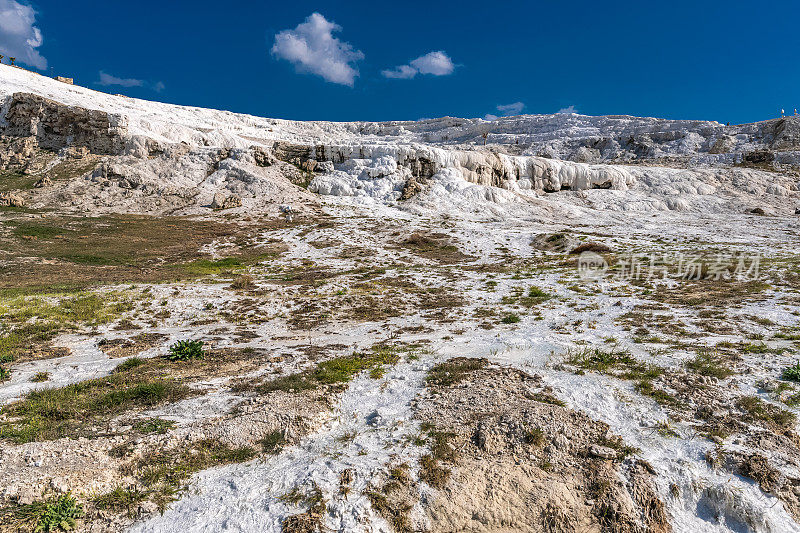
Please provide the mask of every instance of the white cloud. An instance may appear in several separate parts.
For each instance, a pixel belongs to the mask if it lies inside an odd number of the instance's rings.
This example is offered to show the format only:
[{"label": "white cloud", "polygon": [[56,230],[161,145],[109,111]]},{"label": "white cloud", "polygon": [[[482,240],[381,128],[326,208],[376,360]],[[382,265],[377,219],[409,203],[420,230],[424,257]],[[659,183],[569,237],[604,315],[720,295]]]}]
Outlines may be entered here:
[{"label": "white cloud", "polygon": [[307,72],[318,75],[329,82],[352,86],[358,71],[353,64],[364,58],[364,54],[348,43],[341,41],[333,36],[333,32],[341,31],[341,27],[318,13],[313,13],[293,30],[284,30],[276,34],[271,53],[276,57],[293,63],[299,72]]},{"label": "white cloud", "polygon": [[515,102],[510,104],[498,105],[496,106],[496,110],[500,113],[499,115],[493,114],[487,114],[484,116],[484,120],[491,121],[497,120],[501,116],[505,117],[520,114],[526,106],[523,102]]},{"label": "white cloud", "polygon": [[434,51],[410,61],[408,65],[401,65],[391,69],[382,70],[382,75],[387,78],[394,79],[412,79],[418,74],[428,74],[436,76],[442,76],[452,74],[456,67],[449,56],[444,51]]},{"label": "white cloud", "polygon": [[416,76],[418,70],[408,65],[401,65],[391,69],[387,69],[382,71],[382,75],[387,78],[394,79],[410,79]]},{"label": "white cloud", "polygon": [[119,86],[128,88],[133,87],[144,87],[157,92],[162,92],[165,88],[165,84],[160,81],[152,83],[145,80],[132,78],[122,78],[100,71],[99,74],[99,79],[96,83],[103,86]]},{"label": "white cloud", "polygon": [[143,80],[131,78],[120,78],[106,73],[100,70],[98,84],[105,86],[116,85],[124,87],[141,87],[145,85],[145,81]]},{"label": "white cloud", "polygon": [[416,69],[422,74],[430,74],[436,76],[450,75],[454,70],[455,66],[449,56],[444,51],[433,51],[410,62],[410,65]]},{"label": "white cloud", "polygon": [[570,105],[569,107],[563,108],[558,111],[559,114],[573,114],[577,113],[577,110],[574,105]]},{"label": "white cloud", "polygon": [[35,25],[36,13],[31,6],[20,3],[14,0],[0,0],[0,54],[15,58],[20,62],[42,70],[47,68],[47,60],[36,50],[44,43],[40,29]]},{"label": "white cloud", "polygon": [[496,106],[496,109],[501,112],[505,116],[509,116],[516,115],[520,114],[525,107],[525,104],[522,102],[515,102],[510,104]]}]

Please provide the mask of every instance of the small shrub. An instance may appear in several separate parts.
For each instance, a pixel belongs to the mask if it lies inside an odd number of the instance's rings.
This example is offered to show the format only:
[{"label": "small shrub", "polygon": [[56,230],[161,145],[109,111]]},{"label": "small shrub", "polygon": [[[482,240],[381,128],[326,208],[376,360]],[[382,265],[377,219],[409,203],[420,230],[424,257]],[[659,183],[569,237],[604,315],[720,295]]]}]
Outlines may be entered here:
[{"label": "small shrub", "polygon": [[449,469],[442,467],[436,459],[432,455],[428,454],[420,457],[420,467],[419,478],[434,488],[441,489],[445,487],[449,478],[451,472]]},{"label": "small shrub", "polygon": [[512,324],[520,322],[520,317],[514,313],[510,313],[508,314],[502,318],[502,322],[506,324]]},{"label": "small shrub", "polygon": [[166,358],[171,361],[185,361],[195,359],[201,359],[205,356],[203,349],[204,341],[194,340],[182,340],[175,343],[170,347]]},{"label": "small shrub", "polygon": [[589,242],[584,244],[580,245],[573,249],[568,253],[571,255],[576,255],[585,252],[603,253],[607,253],[611,251],[609,247],[603,244],[594,242]]},{"label": "small shrub", "polygon": [[4,382],[10,380],[11,374],[10,370],[7,369],[1,366],[0,367],[0,382]]},{"label": "small shrub", "polygon": [[788,367],[783,370],[782,375],[782,379],[789,381],[800,382],[800,361],[793,365]]},{"label": "small shrub", "polygon": [[50,376],[49,372],[43,371],[41,372],[37,372],[31,379],[32,382],[36,382],[36,383],[48,381],[50,377]]},{"label": "small shrub", "polygon": [[530,286],[528,293],[528,298],[535,298],[546,299],[551,297],[550,294],[535,286]]},{"label": "small shrub", "polygon": [[76,502],[75,498],[68,494],[65,494],[59,497],[49,500],[45,505],[38,517],[33,532],[70,531],[76,528],[76,520],[84,516],[84,512],[82,506]]},{"label": "small shrub", "polygon": [[538,427],[532,428],[525,428],[523,440],[527,443],[539,447],[543,446],[545,442],[545,438],[544,433],[542,429]]}]

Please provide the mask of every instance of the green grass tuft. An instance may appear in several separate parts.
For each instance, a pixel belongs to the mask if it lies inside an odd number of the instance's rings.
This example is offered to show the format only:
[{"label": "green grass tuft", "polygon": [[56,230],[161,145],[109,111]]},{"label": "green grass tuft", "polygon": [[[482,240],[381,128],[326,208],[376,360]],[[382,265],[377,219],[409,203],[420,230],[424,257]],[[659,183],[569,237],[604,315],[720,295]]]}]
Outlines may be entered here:
[{"label": "green grass tuft", "polygon": [[685,366],[689,369],[700,375],[714,377],[720,379],[726,378],[734,374],[733,370],[722,362],[722,358],[706,351],[700,353],[693,359],[686,362]]},{"label": "green grass tuft", "polygon": [[265,435],[260,441],[260,443],[264,452],[270,454],[277,454],[280,452],[287,442],[282,431],[276,430]]},{"label": "green grass tuft", "polygon": [[483,358],[478,359],[470,358],[457,357],[436,365],[429,370],[426,377],[426,381],[428,385],[433,385],[447,387],[457,384],[464,380],[469,374],[484,367],[488,364],[488,360]]}]

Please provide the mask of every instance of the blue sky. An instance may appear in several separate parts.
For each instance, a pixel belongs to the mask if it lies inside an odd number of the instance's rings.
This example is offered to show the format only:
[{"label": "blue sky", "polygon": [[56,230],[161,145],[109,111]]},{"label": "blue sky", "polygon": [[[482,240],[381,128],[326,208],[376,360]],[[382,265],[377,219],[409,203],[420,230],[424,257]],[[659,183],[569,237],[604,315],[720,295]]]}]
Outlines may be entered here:
[{"label": "blue sky", "polygon": [[730,1],[614,2],[434,2],[337,2],[154,1],[0,0],[0,53],[10,53],[43,72],[74,77],[77,83],[109,92],[181,104],[217,108],[279,118],[333,120],[387,120],[445,116],[478,117],[516,113],[550,113],[571,107],[583,114],[625,114],[742,123],[775,117],[782,108],[800,107],[800,5],[795,1]]}]

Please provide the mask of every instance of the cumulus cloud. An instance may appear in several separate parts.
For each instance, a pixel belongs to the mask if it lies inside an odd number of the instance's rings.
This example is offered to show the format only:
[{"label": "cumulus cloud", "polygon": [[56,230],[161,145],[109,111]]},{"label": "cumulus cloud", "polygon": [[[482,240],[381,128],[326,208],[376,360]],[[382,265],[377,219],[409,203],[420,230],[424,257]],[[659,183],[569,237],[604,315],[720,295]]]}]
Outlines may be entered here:
[{"label": "cumulus cloud", "polygon": [[332,34],[343,29],[338,25],[329,21],[322,15],[315,12],[293,30],[284,30],[276,34],[271,52],[275,57],[286,60],[294,64],[298,72],[307,72],[320,76],[328,82],[353,86],[355,77],[359,74],[354,64],[364,58],[364,54],[348,43],[339,40]]},{"label": "cumulus cloud", "polygon": [[128,88],[135,87],[144,87],[157,92],[162,92],[165,88],[164,83],[160,81],[156,82],[149,82],[145,80],[133,78],[122,78],[100,71],[99,74],[99,79],[96,83],[103,86],[119,86]]},{"label": "cumulus cloud", "polygon": [[442,76],[452,74],[456,67],[449,56],[444,51],[434,51],[412,60],[406,65],[402,65],[389,69],[383,70],[382,75],[387,78],[394,79],[412,79],[418,74],[427,74],[435,76]]},{"label": "cumulus cloud", "polygon": [[387,69],[382,71],[382,75],[387,78],[394,79],[410,79],[415,77],[418,72],[417,70],[409,65],[401,65],[391,69]]},{"label": "cumulus cloud", "polygon": [[574,105],[570,105],[569,107],[563,108],[558,111],[559,114],[575,114],[578,112]]},{"label": "cumulus cloud", "polygon": [[20,3],[14,0],[0,0],[0,54],[11,57],[15,57],[17,61],[43,70],[47,68],[47,61],[37,50],[43,43],[41,31],[35,24],[36,18],[36,13],[31,6]]},{"label": "cumulus cloud", "polygon": [[490,121],[496,120],[501,117],[511,116],[520,114],[526,106],[523,102],[516,102],[509,104],[497,105],[496,109],[500,114],[486,114],[484,118],[485,120]]}]

